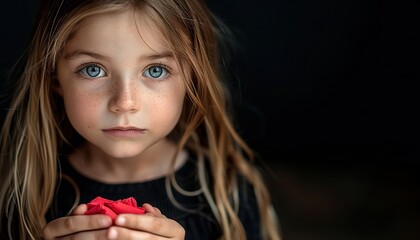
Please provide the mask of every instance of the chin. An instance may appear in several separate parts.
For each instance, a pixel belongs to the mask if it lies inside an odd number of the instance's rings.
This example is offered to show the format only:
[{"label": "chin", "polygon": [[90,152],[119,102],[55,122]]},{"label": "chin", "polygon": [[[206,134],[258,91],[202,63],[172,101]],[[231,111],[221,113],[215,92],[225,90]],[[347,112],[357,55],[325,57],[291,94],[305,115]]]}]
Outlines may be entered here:
[{"label": "chin", "polygon": [[112,158],[119,159],[131,159],[139,157],[141,154],[141,152],[131,153],[133,152],[114,152],[112,153],[108,153],[108,156]]},{"label": "chin", "polygon": [[116,142],[99,145],[99,149],[105,156],[106,157],[117,159],[130,159],[139,158],[143,155],[150,150],[150,147],[155,145],[154,143],[148,142],[135,143],[129,142],[125,142],[119,141],[121,142]]}]

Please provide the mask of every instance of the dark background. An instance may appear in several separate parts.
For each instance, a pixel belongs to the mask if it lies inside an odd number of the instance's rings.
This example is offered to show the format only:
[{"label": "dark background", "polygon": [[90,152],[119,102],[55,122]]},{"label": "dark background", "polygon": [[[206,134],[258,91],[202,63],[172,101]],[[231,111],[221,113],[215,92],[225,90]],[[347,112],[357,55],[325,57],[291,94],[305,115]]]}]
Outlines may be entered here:
[{"label": "dark background", "polygon": [[[419,116],[418,106],[419,56],[418,47],[419,15],[413,1],[325,0],[208,0],[209,6],[230,28],[235,36],[235,47],[229,53],[227,70],[231,79],[230,84],[237,113],[236,121],[240,132],[255,150],[271,191],[285,240],[350,239],[420,239],[420,217],[419,134],[418,130]],[[34,11],[36,5],[34,0],[28,1],[17,0],[0,3],[1,37],[0,52],[1,80],[5,77],[27,43]]]}]

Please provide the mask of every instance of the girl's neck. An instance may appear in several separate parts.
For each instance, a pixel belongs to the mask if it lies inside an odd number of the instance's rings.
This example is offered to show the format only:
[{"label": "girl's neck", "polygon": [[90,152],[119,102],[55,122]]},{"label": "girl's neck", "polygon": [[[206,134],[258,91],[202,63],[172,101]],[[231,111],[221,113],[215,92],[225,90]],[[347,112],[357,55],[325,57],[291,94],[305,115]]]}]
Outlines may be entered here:
[{"label": "girl's neck", "polygon": [[[101,182],[113,184],[122,183],[142,182],[162,177],[170,173],[172,160],[176,150],[176,145],[172,142],[168,140],[162,140],[143,152],[141,155],[131,158],[120,159],[111,157],[91,144],[87,143],[83,145],[76,151],[72,153],[69,157],[70,164],[80,173],[88,177]],[[174,170],[178,169],[184,164],[188,157],[187,151],[183,150],[176,157]]]}]

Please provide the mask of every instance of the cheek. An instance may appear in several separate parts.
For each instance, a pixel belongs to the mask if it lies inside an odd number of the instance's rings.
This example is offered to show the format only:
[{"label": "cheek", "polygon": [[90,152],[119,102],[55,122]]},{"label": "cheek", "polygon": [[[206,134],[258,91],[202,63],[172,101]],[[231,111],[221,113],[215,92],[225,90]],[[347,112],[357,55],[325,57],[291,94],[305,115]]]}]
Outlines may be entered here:
[{"label": "cheek", "polygon": [[170,93],[170,94],[162,96],[156,99],[153,103],[152,111],[154,116],[152,120],[156,122],[154,123],[163,126],[167,126],[171,128],[175,127],[178,121],[182,111],[183,103],[183,98],[184,100],[183,94],[179,93]]},{"label": "cheek", "polygon": [[100,109],[100,103],[99,98],[94,96],[85,94],[81,94],[76,91],[70,91],[64,93],[64,99],[65,109],[68,117],[73,126],[76,128],[79,126],[83,126],[88,127],[93,124],[94,124],[94,120],[96,115],[97,110]]}]

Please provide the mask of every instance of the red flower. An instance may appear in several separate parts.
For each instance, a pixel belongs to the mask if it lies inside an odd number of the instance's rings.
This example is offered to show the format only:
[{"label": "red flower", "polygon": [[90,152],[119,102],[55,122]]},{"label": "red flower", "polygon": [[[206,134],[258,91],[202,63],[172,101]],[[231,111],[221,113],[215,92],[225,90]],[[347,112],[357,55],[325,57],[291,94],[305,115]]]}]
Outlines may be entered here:
[{"label": "red flower", "polygon": [[115,201],[109,200],[101,197],[97,197],[87,204],[88,209],[85,214],[87,215],[98,214],[105,214],[110,216],[114,221],[118,214],[124,213],[143,214],[145,213],[145,208],[141,207],[137,207],[137,203],[135,199],[131,197],[124,199]]}]

